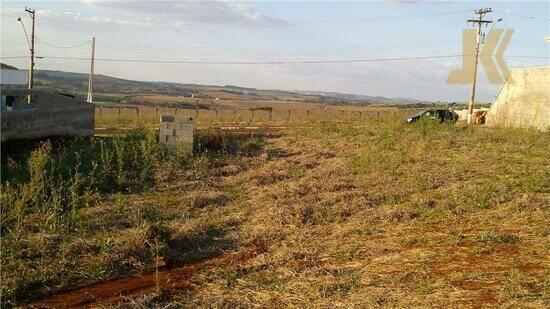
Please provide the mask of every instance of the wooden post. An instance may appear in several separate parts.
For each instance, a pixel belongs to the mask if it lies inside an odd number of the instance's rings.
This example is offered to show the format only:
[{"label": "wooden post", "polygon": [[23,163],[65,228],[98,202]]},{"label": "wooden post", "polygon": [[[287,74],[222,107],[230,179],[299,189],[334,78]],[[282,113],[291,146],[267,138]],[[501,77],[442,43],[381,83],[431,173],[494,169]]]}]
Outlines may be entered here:
[{"label": "wooden post", "polygon": [[233,122],[236,122],[237,118],[237,111],[235,108],[233,111]]},{"label": "wooden post", "polygon": [[252,114],[252,118],[251,122],[253,123],[255,118],[255,110],[251,110]]},{"label": "wooden post", "polygon": [[291,116],[292,109],[289,109],[288,112],[288,119],[290,122]]},{"label": "wooden post", "polygon": [[177,117],[178,111],[178,107],[176,107],[175,110],[175,114]]},{"label": "wooden post", "polygon": [[139,118],[140,114],[140,112],[139,107],[136,107],[136,117]]},{"label": "wooden post", "polygon": [[156,117],[159,118],[159,109],[160,108],[156,107]]},{"label": "wooden post", "polygon": [[215,120],[218,121],[218,109],[215,109]]},{"label": "wooden post", "polygon": [[119,106],[118,111],[118,112],[119,117],[121,113],[121,109]]},{"label": "wooden post", "polygon": [[377,117],[380,117],[380,112],[378,110],[377,115]]}]

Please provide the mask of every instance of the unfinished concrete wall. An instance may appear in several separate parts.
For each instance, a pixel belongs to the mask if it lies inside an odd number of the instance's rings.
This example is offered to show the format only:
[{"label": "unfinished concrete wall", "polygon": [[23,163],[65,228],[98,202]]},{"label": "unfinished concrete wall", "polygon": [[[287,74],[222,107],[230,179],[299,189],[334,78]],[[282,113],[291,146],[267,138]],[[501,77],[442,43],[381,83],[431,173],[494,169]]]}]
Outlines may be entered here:
[{"label": "unfinished concrete wall", "polygon": [[487,125],[511,127],[532,127],[544,130],[550,129],[550,67],[544,67],[540,68],[520,69],[511,71],[487,114]]},{"label": "unfinished concrete wall", "polygon": [[160,142],[164,144],[169,146],[184,145],[192,150],[193,146],[194,130],[195,126],[193,117],[186,116],[182,116],[162,115],[160,119],[160,123],[159,138]]},{"label": "unfinished concrete wall", "polygon": [[[1,115],[1,140],[26,139],[39,138],[51,136],[81,136],[94,134],[94,105],[67,96],[59,95],[41,91],[32,91],[34,103],[30,104],[16,104],[12,110],[3,109]],[[28,90],[7,90],[2,92],[3,97],[11,96],[25,98]]]}]

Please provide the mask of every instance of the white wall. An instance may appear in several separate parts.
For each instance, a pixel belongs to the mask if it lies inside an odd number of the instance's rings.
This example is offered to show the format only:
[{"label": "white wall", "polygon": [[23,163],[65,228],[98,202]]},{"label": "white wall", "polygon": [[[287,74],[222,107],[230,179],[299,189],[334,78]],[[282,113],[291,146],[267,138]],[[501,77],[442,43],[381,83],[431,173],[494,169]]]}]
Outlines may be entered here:
[{"label": "white wall", "polygon": [[28,70],[22,70],[4,69],[0,69],[0,84],[3,85],[23,85],[27,84],[28,80]]}]

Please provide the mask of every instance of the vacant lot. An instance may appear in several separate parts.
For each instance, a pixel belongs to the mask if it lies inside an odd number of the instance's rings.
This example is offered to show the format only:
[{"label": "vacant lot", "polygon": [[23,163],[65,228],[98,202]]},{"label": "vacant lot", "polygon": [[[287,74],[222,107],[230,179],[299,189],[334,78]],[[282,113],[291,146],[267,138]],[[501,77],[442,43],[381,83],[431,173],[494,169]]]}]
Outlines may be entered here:
[{"label": "vacant lot", "polygon": [[[3,223],[2,290],[5,304],[32,301],[44,306],[97,304],[126,306],[242,307],[376,307],[522,306],[549,307],[550,298],[549,238],[550,172],[550,136],[548,132],[427,124],[403,125],[397,117],[390,119],[369,118],[356,125],[325,121],[276,139],[243,141],[239,154],[213,154],[163,153],[145,133],[109,142],[75,161],[102,160],[111,166],[89,174],[92,167],[80,169],[82,199],[66,196],[64,207],[52,212],[30,197],[41,197],[38,193],[28,192],[24,201],[13,180],[2,194],[2,216]],[[15,178],[21,183],[39,182],[41,157],[58,155],[46,146],[27,161],[32,172]],[[124,153],[127,163],[106,158],[102,153],[116,152],[124,142],[134,147]],[[76,189],[74,169],[66,175]],[[8,168],[16,169],[19,163],[7,160]],[[156,159],[138,164],[152,155]],[[82,288],[63,293],[74,286]],[[113,184],[115,190],[101,184]]]}]

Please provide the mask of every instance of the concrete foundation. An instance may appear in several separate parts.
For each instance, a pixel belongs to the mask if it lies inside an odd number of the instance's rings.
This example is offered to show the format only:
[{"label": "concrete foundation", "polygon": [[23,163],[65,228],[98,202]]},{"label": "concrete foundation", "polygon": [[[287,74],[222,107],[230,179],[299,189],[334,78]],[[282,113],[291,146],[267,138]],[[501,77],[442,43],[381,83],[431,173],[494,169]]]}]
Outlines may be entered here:
[{"label": "concrete foundation", "polygon": [[[47,137],[52,136],[85,136],[94,134],[94,105],[81,101],[69,96],[54,94],[42,91],[14,90],[2,90],[1,132],[0,133],[2,141],[17,139],[30,139]],[[30,92],[32,99],[30,105],[26,100]]]},{"label": "concrete foundation", "polygon": [[520,69],[511,71],[487,114],[486,125],[509,127],[521,127],[526,128],[531,127],[547,131],[550,127],[550,67],[543,67],[541,68]]}]

